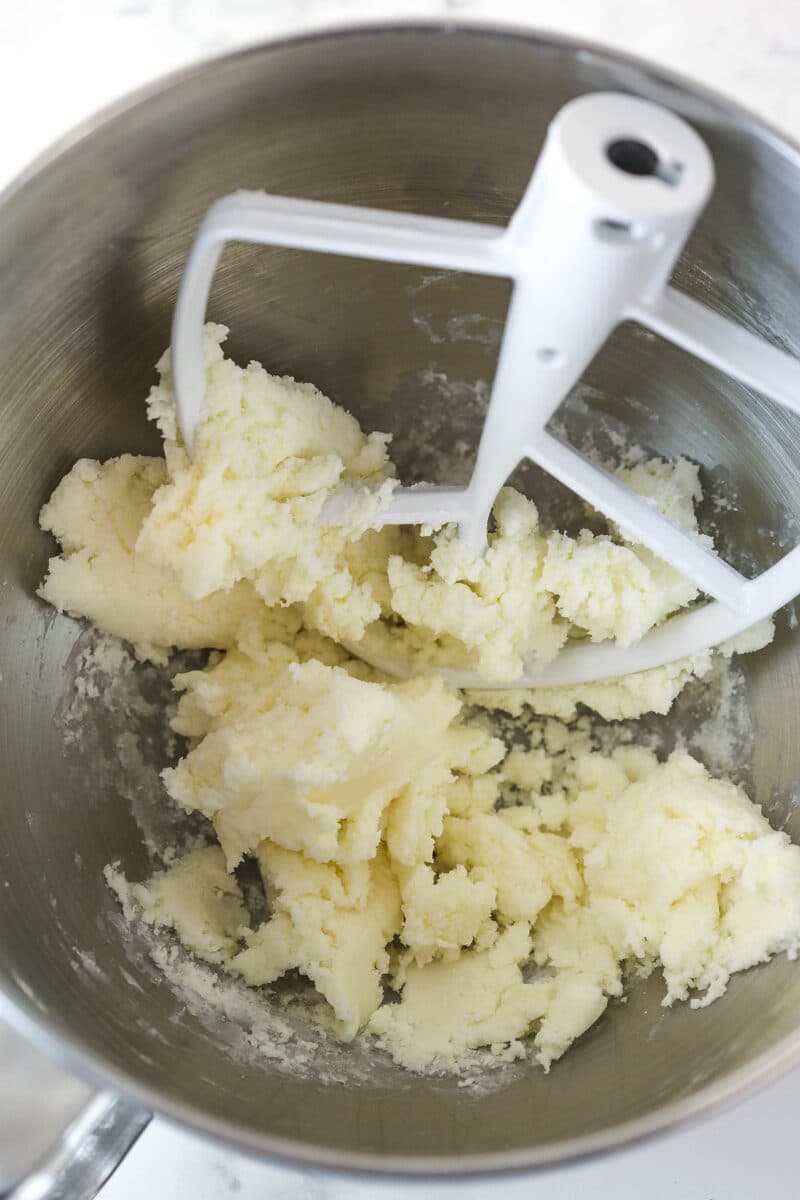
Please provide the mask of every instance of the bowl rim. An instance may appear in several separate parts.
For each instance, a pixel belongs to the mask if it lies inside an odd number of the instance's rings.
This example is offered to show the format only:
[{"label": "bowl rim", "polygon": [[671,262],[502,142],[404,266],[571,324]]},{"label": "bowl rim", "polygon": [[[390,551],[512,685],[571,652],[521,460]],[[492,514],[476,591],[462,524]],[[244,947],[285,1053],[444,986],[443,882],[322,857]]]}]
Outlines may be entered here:
[{"label": "bowl rim", "polygon": [[[800,1063],[800,1026],[743,1067],[657,1110],[589,1134],[568,1138],[553,1145],[457,1156],[403,1155],[337,1150],[277,1135],[251,1133],[225,1118],[214,1118],[197,1105],[172,1100],[128,1071],[116,1067],[66,1027],[62,1018],[48,1019],[12,972],[10,985],[0,976],[0,1017],[38,1049],[93,1086],[109,1088],[133,1104],[220,1146],[265,1161],[277,1161],[293,1167],[321,1170],[352,1178],[439,1180],[521,1175],[586,1162],[720,1113],[774,1081]],[[35,156],[0,192],[1,208],[48,166],[123,114],[216,66],[311,42],[331,42],[358,36],[426,34],[452,37],[477,36],[532,43],[628,68],[653,81],[705,102],[786,156],[793,156],[800,168],[800,144],[782,130],[729,97],[672,70],[602,43],[508,22],[487,20],[463,14],[456,20],[430,18],[343,20],[295,33],[256,41],[222,54],[210,54],[160,76],[91,113]]]}]

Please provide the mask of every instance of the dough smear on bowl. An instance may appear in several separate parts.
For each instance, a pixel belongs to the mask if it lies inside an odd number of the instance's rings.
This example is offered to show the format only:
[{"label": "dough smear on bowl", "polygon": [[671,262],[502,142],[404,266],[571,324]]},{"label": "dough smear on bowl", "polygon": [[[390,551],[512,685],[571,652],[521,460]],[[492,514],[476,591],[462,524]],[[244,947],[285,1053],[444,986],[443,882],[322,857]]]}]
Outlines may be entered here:
[{"label": "dough smear on bowl", "polygon": [[[503,1058],[532,1056],[547,1070],[623,990],[626,973],[663,973],[666,1003],[708,1004],[722,994],[732,973],[800,947],[800,852],[741,790],[678,748],[664,761],[636,744],[602,753],[575,717],[581,706],[611,721],[667,712],[685,684],[710,672],[719,651],[622,679],[565,689],[458,694],[430,670],[440,663],[476,667],[489,682],[514,677],[528,653],[549,660],[575,638],[630,644],[697,597],[693,584],[617,531],[569,533],[542,528],[534,502],[508,488],[498,498],[487,552],[476,556],[449,530],[372,530],[369,524],[395,482],[386,435],[364,435],[356,421],[310,385],[271,376],[257,363],[242,369],[222,354],[223,327],[206,331],[207,405],[191,459],[177,433],[168,354],[147,405],[164,438],[164,459],[131,456],[76,463],[42,510],[41,523],[61,544],[39,592],[52,605],[132,644],[139,657],[164,663],[174,649],[208,649],[208,665],[174,676],[179,700],[171,727],[188,741],[185,755],[162,775],[170,803],[209,818],[218,839],[179,856],[167,845],[151,878],[132,883],[112,864],[106,873],[130,920],[173,933],[188,953],[254,988],[268,987],[290,971],[306,976],[325,1000],[338,1038],[369,1037],[411,1070],[451,1070],[480,1046]],[[619,469],[627,482],[683,527],[697,533],[698,470],[692,463],[640,459]],[[403,684],[383,678],[351,652],[362,639],[416,659],[428,671]],[[527,745],[510,744],[486,731],[485,710],[522,711],[540,714]],[[269,916],[253,917],[235,873],[245,859],[260,872]],[[347,516],[336,528],[318,520],[332,495],[346,498]],[[773,637],[769,622],[723,654],[760,648]]]}]

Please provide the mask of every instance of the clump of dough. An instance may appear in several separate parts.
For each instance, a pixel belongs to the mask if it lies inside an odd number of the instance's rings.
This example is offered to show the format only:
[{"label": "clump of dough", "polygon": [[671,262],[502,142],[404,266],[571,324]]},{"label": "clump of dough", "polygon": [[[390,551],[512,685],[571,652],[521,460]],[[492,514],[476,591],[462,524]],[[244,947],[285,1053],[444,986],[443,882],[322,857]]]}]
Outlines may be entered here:
[{"label": "clump of dough", "polygon": [[[495,527],[483,552],[474,551],[450,527],[435,535],[429,561],[416,564],[395,554],[387,560],[392,609],[418,634],[399,637],[413,654],[449,665],[465,662],[489,681],[516,679],[522,672],[527,655],[545,661],[553,660],[569,636],[587,637],[593,641],[612,639],[624,646],[633,645],[671,613],[689,604],[698,594],[693,584],[644,548],[616,543],[612,538],[584,531],[576,537],[541,531],[535,504],[508,487],[500,494],[494,508]],[[632,477],[632,486],[647,480],[649,494],[657,504],[663,488],[663,505],[669,512],[678,507],[673,471],[697,483],[696,468],[680,459],[676,465],[660,463],[657,474]],[[460,643],[463,654],[453,656],[453,642]],[[428,647],[419,633],[438,640]]]},{"label": "clump of dough", "polygon": [[[369,521],[392,487],[385,434],[364,435],[355,419],[311,385],[269,375],[257,362],[243,369],[224,356],[220,345],[228,332],[223,326],[208,326],[204,343],[207,386],[203,420],[197,430],[191,459],[178,438],[168,353],[158,365],[162,383],[152,391],[147,409],[164,436],[167,477],[142,525],[137,542],[138,551],[157,566],[172,571],[187,595],[198,600],[248,579],[267,605],[304,602],[320,631],[336,637],[357,638],[380,611],[368,587],[354,579],[345,559],[345,546],[368,528]],[[319,519],[326,502],[334,496],[352,495],[352,503],[339,524],[325,525]]]},{"label": "clump of dough", "polygon": [[387,562],[392,610],[410,626],[419,627],[434,636],[455,639],[474,654],[475,667],[489,679],[513,679],[521,673],[523,656],[529,652],[550,661],[562,647],[570,630],[567,622],[559,619],[556,598],[542,582],[548,545],[538,530],[538,514],[534,503],[508,488],[499,497],[494,510],[496,526],[483,553],[468,546],[451,527],[434,536],[434,545],[429,561],[421,566],[394,555]]},{"label": "clump of dough", "polygon": [[381,1006],[373,1015],[367,1028],[397,1060],[410,1069],[450,1069],[468,1050],[493,1045],[507,1057],[520,1057],[526,1052],[520,1041],[545,1014],[553,991],[550,982],[524,983],[521,968],[531,953],[530,927],[522,921],[499,932],[492,946],[462,955],[456,962],[438,962],[424,967],[410,965],[406,972],[401,1003]]},{"label": "clump of dough", "polygon": [[458,957],[462,949],[473,945],[485,929],[496,907],[497,889],[490,880],[482,878],[459,863],[451,870],[436,872],[425,862],[399,869],[398,873],[401,883],[403,922],[399,935],[404,945],[410,950],[413,961],[422,966],[438,958],[450,960]]},{"label": "clump of dough", "polygon": [[461,864],[468,867],[475,878],[489,882],[496,893],[495,913],[504,924],[527,919],[532,925],[546,906],[557,896],[571,907],[576,904],[582,889],[581,878],[570,847],[563,838],[543,830],[536,812],[531,808],[520,806],[468,817],[447,817],[437,848],[437,859],[449,868]]},{"label": "clump of dough", "polygon": [[619,749],[610,759],[592,754],[579,762],[578,790],[569,812],[570,842],[582,855],[588,910],[619,961],[661,962],[667,987],[665,1005],[687,997],[691,989],[704,993],[695,1003],[708,1004],[724,992],[730,975],[786,950],[794,956],[800,943],[800,853],[785,833],[772,830],[762,812],[732,783],[711,778],[705,768],[686,753],[676,752],[662,765],[649,750]]},{"label": "clump of dough", "polygon": [[101,463],[81,458],[62,480],[40,514],[41,527],[59,539],[63,553],[50,559],[47,576],[38,594],[60,611],[87,618],[102,631],[130,640],[139,656],[165,662],[168,649],[228,648],[235,645],[244,622],[255,623],[266,633],[279,627],[296,632],[301,622],[291,611],[269,610],[248,582],[240,582],[227,591],[217,591],[199,600],[188,596],[169,567],[156,565],[136,550],[142,523],[151,511],[154,493],[166,483],[166,469],[163,459],[126,455]]},{"label": "clump of dough", "polygon": [[[336,1033],[346,1041],[365,1031],[409,1069],[448,1070],[480,1046],[506,1058],[532,1054],[546,1069],[601,1016],[610,998],[622,994],[624,969],[664,970],[665,1002],[709,1003],[723,993],[731,973],[800,947],[800,853],[732,783],[717,780],[685,752],[662,763],[641,747],[600,754],[579,704],[615,719],[667,711],[685,682],[711,670],[710,654],[623,679],[568,689],[473,693],[469,702],[516,712],[524,706],[571,721],[542,720],[531,746],[510,749],[465,718],[464,699],[433,675],[406,683],[388,682],[337,642],[381,637],[425,663],[476,664],[488,679],[514,678],[528,653],[551,659],[570,637],[632,644],[696,594],[690,584],[619,531],[573,536],[541,529],[535,505],[509,489],[499,497],[487,553],[476,556],[448,528],[430,536],[368,527],[393,485],[386,436],[370,435],[314,388],[224,359],[221,326],[206,334],[207,405],[191,460],[177,435],[168,356],[148,405],[163,434],[166,460],[132,457],[77,463],[42,511],[41,522],[62,544],[40,592],[51,603],[133,643],[140,655],[164,659],[170,646],[217,649],[205,668],[175,676],[180,699],[172,727],[189,741],[186,754],[163,778],[173,801],[212,820],[220,845],[199,847],[137,884],[112,867],[106,873],[129,918],[175,933],[186,950],[254,987],[268,986],[292,970],[305,975],[329,1004]],[[684,529],[696,533],[697,470],[691,463],[640,460],[619,470],[620,477]],[[255,928],[232,871],[247,856],[259,866],[270,915]],[[767,622],[721,652],[756,650],[773,636]],[[332,499],[346,512],[339,526],[320,518]]]},{"label": "clump of dough", "polygon": [[379,849],[373,858],[346,865],[318,862],[265,841],[259,848],[258,857],[273,915],[255,931],[245,933],[247,947],[229,960],[229,969],[254,987],[272,982],[294,968],[309,978],[331,1006],[336,1019],[336,1032],[342,1040],[352,1040],[383,1001],[382,979],[389,967],[388,945],[401,923],[400,893],[384,851]]},{"label": "clump of dough", "polygon": [[249,916],[235,878],[227,872],[225,860],[219,846],[197,847],[162,871],[155,874],[145,884],[128,882],[116,867],[106,867],[106,879],[118,896],[128,920],[135,914],[153,928],[173,928],[184,946],[205,961],[216,964],[229,962],[249,924]]},{"label": "clump of dough", "polygon": [[321,862],[351,863],[372,859],[383,835],[396,862],[413,864],[430,858],[447,808],[446,789],[458,769],[469,769],[471,756],[489,754],[490,766],[504,753],[500,742],[454,723],[462,704],[436,676],[388,686],[359,680],[340,667],[330,667],[314,659],[286,662],[282,651],[271,674],[264,657],[254,659],[235,651],[214,667],[177,676],[174,685],[185,692],[173,724],[176,731],[200,739],[178,766],[163,772],[168,793],[179,805],[211,817],[231,869],[265,839]]},{"label": "clump of dough", "polygon": [[[706,1005],[722,995],[730,975],[784,951],[796,956],[800,943],[800,852],[784,833],[776,832],[738,787],[710,777],[699,762],[680,752],[662,765],[651,752],[632,748],[607,757],[595,752],[579,754],[573,765],[575,786],[563,810],[565,832],[547,870],[537,860],[541,846],[506,843],[507,825],[527,832],[536,828],[537,807],[508,809],[464,822],[449,817],[440,844],[447,862],[459,857],[477,878],[476,857],[498,892],[496,914],[515,938],[529,937],[533,960],[542,970],[535,995],[524,990],[518,966],[530,956],[526,947],[498,961],[496,949],[467,951],[454,962],[443,959],[433,968],[407,967],[400,1004],[380,1008],[368,1026],[399,1061],[411,1066],[449,1066],[469,1047],[500,1042],[514,1050],[516,1040],[535,1029],[535,1055],[546,1068],[601,1016],[610,997],[621,995],[623,967],[635,963],[645,972],[660,963],[666,983],[665,1006],[697,993],[692,1005]],[[523,764],[517,763],[516,778],[525,778]],[[532,1018],[526,1004],[539,1009]]]},{"label": "clump of dough", "polygon": [[[206,385],[205,411],[190,459],[178,436],[168,353],[159,364],[162,382],[151,391],[148,408],[164,437],[165,461],[124,456],[104,464],[81,460],[42,509],[41,524],[61,540],[63,555],[52,560],[41,594],[62,611],[89,616],[101,629],[130,639],[140,655],[162,659],[169,646],[230,648],[238,644],[243,623],[264,627],[291,626],[273,635],[285,641],[303,623],[326,636],[363,646],[363,652],[410,660],[412,670],[446,665],[478,670],[490,683],[517,678],[527,656],[551,660],[569,638],[614,639],[627,646],[696,596],[693,586],[649,552],[616,536],[582,533],[575,538],[541,529],[535,504],[509,488],[500,493],[485,554],[474,552],[448,527],[428,538],[410,530],[368,528],[394,487],[385,434],[364,435],[356,421],[310,385],[271,376],[256,362],[243,369],[223,356],[224,327],[208,325],[204,342]],[[687,679],[708,669],[709,656],[698,655],[691,661],[585,689],[540,689],[529,694],[539,711],[563,714],[580,701],[611,717],[665,710]],[[619,469],[622,477],[686,530],[696,531],[697,468],[691,463],[654,460]],[[330,524],[324,514],[331,502],[337,502],[338,523]],[[146,591],[151,603],[138,604],[136,591]]]},{"label": "clump of dough", "polygon": [[[664,970],[666,1005],[694,994],[693,1003],[709,1003],[723,992],[730,974],[800,946],[800,850],[771,826],[740,789],[711,775],[683,751],[661,764],[652,752],[631,746],[606,755],[593,750],[584,732],[549,722],[538,747],[509,753],[494,738],[463,724],[459,699],[440,684],[417,690],[358,679],[342,667],[313,660],[284,662],[292,648],[282,646],[274,663],[230,654],[186,684],[192,708],[175,720],[200,740],[168,778],[168,788],[181,803],[211,816],[230,863],[254,853],[260,865],[272,916],[251,931],[232,891],[224,915],[217,915],[224,874],[222,851],[206,850],[214,876],[188,859],[121,894],[153,924],[172,925],[186,946],[257,987],[296,969],[309,977],[331,1006],[339,1036],[348,1040],[365,1026],[400,1063],[414,1069],[450,1070],[467,1050],[486,1045],[509,1056],[525,1053],[523,1038],[546,1069],[601,1016],[610,998],[621,994],[624,967]],[[384,1004],[383,982],[391,969],[389,945],[396,938],[401,948],[392,973],[400,1003]],[[206,747],[214,747],[215,775],[184,769]],[[503,781],[514,786],[517,802],[495,809]],[[231,738],[221,756],[213,738],[224,728]],[[530,960],[540,975],[526,982],[521,970]],[[195,874],[199,889],[196,910],[190,902]]]},{"label": "clump of dough", "polygon": [[[222,355],[223,326],[208,326],[205,341],[207,388],[204,414],[190,459],[178,438],[168,355],[158,364],[163,378],[151,394],[148,410],[164,435],[168,479],[157,491],[135,544],[155,566],[175,572],[185,593],[200,599],[248,579],[268,605],[303,602],[307,622],[328,636],[358,642],[380,616],[387,619],[410,653],[436,661],[442,651],[478,669],[489,682],[518,677],[528,654],[547,662],[555,657],[569,635],[632,645],[666,616],[691,602],[698,593],[690,582],[645,549],[584,531],[576,538],[540,531],[536,505],[508,488],[498,498],[486,553],[472,551],[450,528],[434,534],[429,555],[403,552],[404,540],[391,528],[361,539],[392,488],[386,435],[364,435],[356,421],[310,385],[271,376],[256,362],[242,369]],[[696,467],[680,459],[675,465],[659,462],[627,469],[626,481],[687,528],[695,529],[693,502],[699,491]],[[351,494],[352,506],[336,526],[321,519],[326,502]]]}]

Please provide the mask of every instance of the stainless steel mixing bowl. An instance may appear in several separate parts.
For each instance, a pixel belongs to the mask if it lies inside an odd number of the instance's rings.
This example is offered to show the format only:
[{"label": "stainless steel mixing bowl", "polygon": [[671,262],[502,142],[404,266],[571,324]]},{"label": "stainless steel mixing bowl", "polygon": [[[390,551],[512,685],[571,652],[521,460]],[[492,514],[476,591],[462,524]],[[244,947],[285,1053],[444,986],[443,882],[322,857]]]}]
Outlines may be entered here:
[{"label": "stainless steel mixing bowl", "polygon": [[[800,165],[796,149],[748,116],[672,77],[609,53],[543,37],[450,25],[353,30],[262,46],[188,71],[123,104],[74,135],[7,193],[0,204],[0,620],[2,624],[0,715],[0,983],[12,1016],[46,1045],[61,1047],[78,1066],[143,1106],[246,1150],[334,1167],[420,1174],[530,1168],[609,1148],[696,1115],[794,1062],[800,1050],[800,966],[781,958],[735,979],[722,1000],[705,1010],[661,1009],[662,986],[655,976],[618,1005],[547,1075],[520,1067],[477,1092],[450,1078],[417,1078],[381,1060],[335,1082],[308,1070],[292,1075],[261,1054],[232,1054],[231,1031],[197,1017],[125,938],[101,869],[116,858],[134,878],[147,871],[147,858],[119,762],[84,759],[82,775],[57,723],[79,624],[56,616],[34,597],[52,545],[37,529],[38,507],[77,457],[159,449],[142,409],[155,361],[166,344],[179,275],[196,225],[212,200],[238,187],[492,222],[507,220],[528,178],[550,117],[572,96],[593,89],[626,89],[669,105],[699,127],[717,162],[718,188],[676,272],[676,285],[796,353],[800,283]],[[450,466],[464,478],[508,293],[503,282],[241,246],[226,252],[214,289],[211,314],[232,327],[231,350],[316,383],[372,427],[397,431],[397,454],[406,477],[430,472],[430,444],[460,444]],[[570,412],[577,423],[592,409],[629,425],[632,436],[662,453],[689,452],[739,500],[739,513],[724,518],[743,562],[768,564],[800,529],[796,421],[673,348],[627,327],[603,350]],[[800,642],[784,613],[775,645],[746,664],[755,725],[754,754],[743,740],[740,765],[773,820],[793,832],[794,782],[800,775]]]}]

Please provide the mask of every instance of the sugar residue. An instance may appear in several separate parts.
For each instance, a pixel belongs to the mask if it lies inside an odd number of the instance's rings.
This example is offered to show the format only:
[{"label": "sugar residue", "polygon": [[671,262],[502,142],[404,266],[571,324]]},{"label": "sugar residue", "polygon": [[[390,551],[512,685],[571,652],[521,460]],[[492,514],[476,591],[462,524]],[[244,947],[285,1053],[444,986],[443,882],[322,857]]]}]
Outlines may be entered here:
[{"label": "sugar residue", "polygon": [[167,667],[138,661],[126,643],[92,628],[86,628],[77,639],[66,665],[65,685],[55,721],[62,734],[67,770],[79,784],[83,779],[85,795],[105,792],[117,795],[133,814],[152,862],[160,863],[165,846],[182,847],[210,827],[204,819],[178,812],[163,788],[159,772],[178,758],[185,744],[169,727],[176,701],[171,679],[181,670],[200,665],[208,656],[185,651],[172,657]]}]

